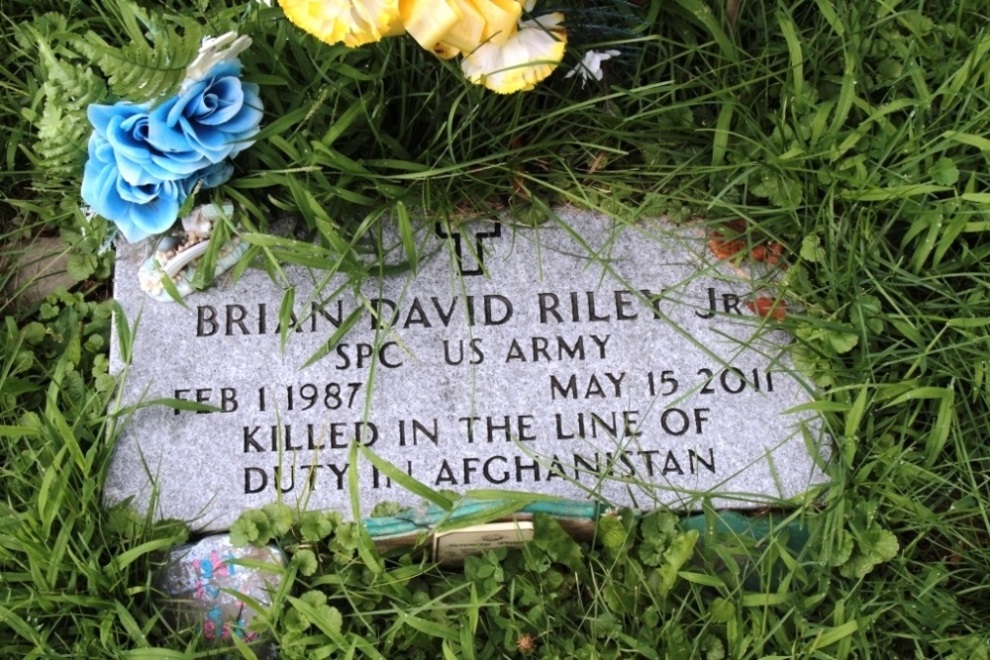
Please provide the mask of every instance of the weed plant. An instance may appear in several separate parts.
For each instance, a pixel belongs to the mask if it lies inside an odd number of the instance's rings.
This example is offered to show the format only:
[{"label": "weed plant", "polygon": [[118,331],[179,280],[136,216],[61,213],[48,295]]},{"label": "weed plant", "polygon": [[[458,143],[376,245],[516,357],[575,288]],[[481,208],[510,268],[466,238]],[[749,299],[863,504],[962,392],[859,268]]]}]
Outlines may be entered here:
[{"label": "weed plant", "polygon": [[[114,393],[106,359],[111,307],[105,295],[109,256],[98,252],[108,233],[78,210],[78,177],[85,154],[85,104],[108,93],[103,44],[131,46],[119,60],[118,91],[144,83],[167,89],[199,34],[236,29],[256,40],[242,58],[249,77],[261,84],[267,116],[257,144],[238,158],[238,173],[224,191],[247,212],[246,224],[259,237],[279,213],[295,214],[301,232],[338,257],[334,266],[360,277],[354,239],[397,216],[448,220],[502,209],[532,223],[561,203],[596,209],[624,221],[664,214],[676,220],[699,218],[753,247],[774,240],[784,246],[783,288],[792,304],[780,324],[795,335],[794,362],[822,389],[815,403],[835,436],[832,484],[820,501],[775,515],[810,529],[811,539],[799,553],[784,531],[758,541],[720,526],[711,510],[702,529],[686,530],[671,513],[605,515],[592,542],[573,542],[551,519],[537,519],[537,540],[525,549],[470,558],[463,571],[441,571],[413,548],[378,556],[357,527],[316,512],[298,519],[275,507],[254,518],[253,540],[277,538],[292,556],[284,587],[258,621],[290,657],[810,657],[987,658],[990,653],[990,335],[990,21],[985,0],[910,1],[820,0],[741,2],[732,21],[719,1],[565,2],[571,28],[570,67],[587,47],[618,49],[601,82],[583,84],[558,72],[531,93],[502,97],[464,83],[456,69],[400,38],[355,51],[322,45],[281,20],[279,10],[248,2],[150,2],[142,25],[131,3],[3,0],[0,23],[0,262],[14,255],[19,240],[57,232],[73,246],[78,289],[22,310],[13,291],[0,299],[5,318],[0,333],[0,655],[13,658],[170,657],[211,653],[202,640],[169,629],[153,601],[152,575],[166,549],[188,537],[182,523],[148,521],[99,503],[117,421],[105,413]],[[309,263],[313,257],[300,243],[255,239],[250,255],[260,264]]]}]

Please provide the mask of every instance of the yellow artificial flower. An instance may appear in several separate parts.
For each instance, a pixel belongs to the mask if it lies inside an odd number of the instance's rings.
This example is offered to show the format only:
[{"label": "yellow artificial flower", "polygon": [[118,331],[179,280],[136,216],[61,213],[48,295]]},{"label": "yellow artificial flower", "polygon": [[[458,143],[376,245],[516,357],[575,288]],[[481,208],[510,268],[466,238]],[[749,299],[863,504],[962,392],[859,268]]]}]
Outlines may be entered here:
[{"label": "yellow artificial flower", "polygon": [[399,9],[399,0],[278,0],[289,21],[328,44],[344,43],[347,47],[356,47],[379,41],[382,37],[401,35],[404,31]]},{"label": "yellow artificial flower", "polygon": [[566,34],[560,24],[564,19],[562,14],[555,12],[530,21],[521,22],[516,30],[501,45],[493,40],[485,43],[463,58],[461,64],[465,76],[473,83],[482,85],[491,90],[501,94],[531,90],[554,70],[562,59],[566,44]]},{"label": "yellow artificial flower", "polygon": [[487,41],[504,42],[516,29],[517,22],[522,12],[522,6],[515,0],[399,0],[400,12],[405,29],[424,49],[433,50],[438,43],[444,44],[443,53],[452,48],[468,53]]},{"label": "yellow artificial flower", "polygon": [[430,50],[438,59],[445,60],[449,60],[461,54],[461,50],[442,42],[437,42]]}]

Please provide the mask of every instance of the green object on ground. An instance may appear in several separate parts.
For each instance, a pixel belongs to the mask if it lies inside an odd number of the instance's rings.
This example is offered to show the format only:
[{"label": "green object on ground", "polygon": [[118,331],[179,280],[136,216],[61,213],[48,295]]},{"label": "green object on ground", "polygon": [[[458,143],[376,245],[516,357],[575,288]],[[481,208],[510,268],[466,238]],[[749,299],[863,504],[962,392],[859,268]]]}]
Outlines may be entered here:
[{"label": "green object on ground", "polygon": [[[790,555],[797,556],[805,549],[812,532],[804,522],[790,519],[781,511],[750,516],[733,510],[723,510],[681,517],[680,525],[685,531],[694,530],[699,534],[701,552],[714,558],[716,545],[728,548],[736,561],[740,562],[743,586],[749,590],[776,589],[783,574],[785,563],[779,558],[769,559],[769,570],[761,572],[752,558],[761,556],[760,549],[778,540]],[[466,501],[450,511],[434,506],[406,510],[390,516],[366,518],[364,524],[373,540],[382,541],[431,531],[442,525],[445,529],[461,527],[493,520],[504,515],[546,513],[560,520],[593,522],[607,509],[602,503],[566,501],[542,501],[514,508],[511,501]],[[731,552],[734,546],[739,552]]]}]

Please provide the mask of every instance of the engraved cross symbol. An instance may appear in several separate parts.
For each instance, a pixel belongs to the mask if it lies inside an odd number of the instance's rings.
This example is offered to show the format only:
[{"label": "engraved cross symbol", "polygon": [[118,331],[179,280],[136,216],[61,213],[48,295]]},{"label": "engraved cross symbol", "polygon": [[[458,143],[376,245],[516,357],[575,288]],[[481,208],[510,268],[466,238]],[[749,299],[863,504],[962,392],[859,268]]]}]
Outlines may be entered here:
[{"label": "engraved cross symbol", "polygon": [[[495,223],[491,230],[474,233],[475,245],[473,250],[469,248],[465,250],[462,241],[462,237],[460,232],[447,233],[441,223],[435,223],[435,231],[438,237],[444,239],[454,239],[454,250],[460,274],[464,276],[484,275],[484,260],[483,239],[488,238],[497,238],[501,236],[501,223]],[[466,264],[473,260],[477,265],[469,269]]]}]

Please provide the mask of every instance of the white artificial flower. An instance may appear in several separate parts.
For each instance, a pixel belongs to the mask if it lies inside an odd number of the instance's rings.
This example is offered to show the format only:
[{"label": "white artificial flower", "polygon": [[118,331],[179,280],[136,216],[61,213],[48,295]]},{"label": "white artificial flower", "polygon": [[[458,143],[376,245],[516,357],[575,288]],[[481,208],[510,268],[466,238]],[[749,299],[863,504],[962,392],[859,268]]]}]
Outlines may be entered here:
[{"label": "white artificial flower", "polygon": [[251,38],[247,36],[239,36],[234,32],[228,32],[217,37],[210,37],[204,38],[198,55],[194,61],[187,67],[186,75],[182,85],[184,87],[203,79],[218,63],[235,58],[252,44]]},{"label": "white artificial flower", "polygon": [[561,24],[564,18],[562,14],[556,12],[532,20],[520,22],[517,31],[501,44],[491,41],[481,45],[461,60],[461,69],[470,82],[484,86],[497,93],[504,94],[531,90],[551,73],[562,59],[566,44],[566,34]]},{"label": "white artificial flower", "polygon": [[565,75],[565,78],[571,78],[576,74],[580,76],[583,88],[586,81],[593,78],[596,81],[601,81],[603,77],[603,73],[601,64],[609,59],[620,55],[620,51],[612,49],[604,51],[598,51],[590,50],[585,53],[582,61]]}]

